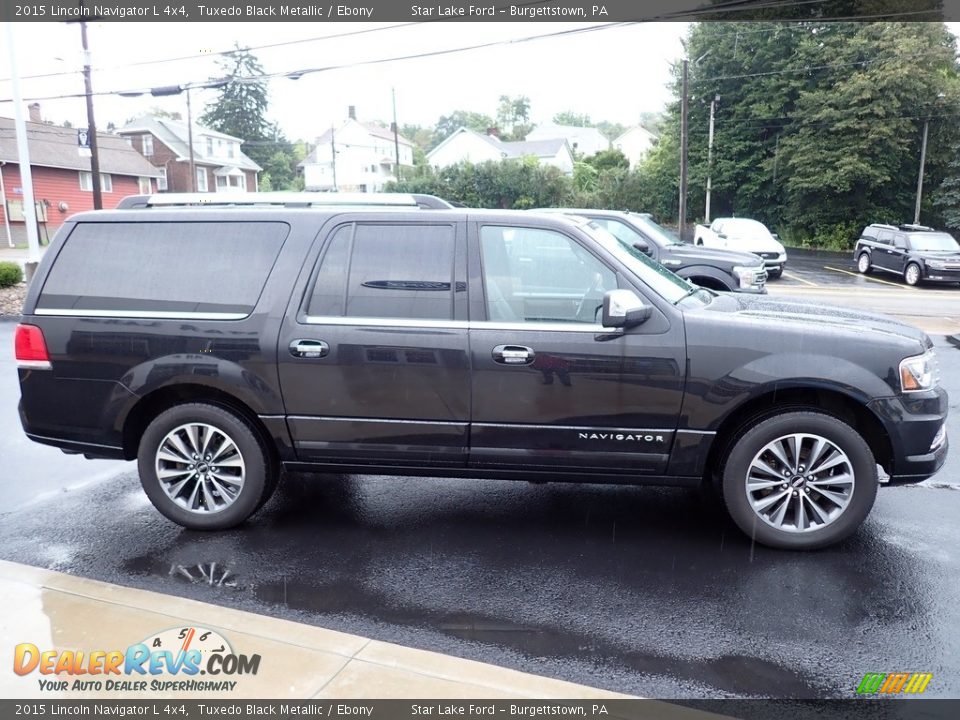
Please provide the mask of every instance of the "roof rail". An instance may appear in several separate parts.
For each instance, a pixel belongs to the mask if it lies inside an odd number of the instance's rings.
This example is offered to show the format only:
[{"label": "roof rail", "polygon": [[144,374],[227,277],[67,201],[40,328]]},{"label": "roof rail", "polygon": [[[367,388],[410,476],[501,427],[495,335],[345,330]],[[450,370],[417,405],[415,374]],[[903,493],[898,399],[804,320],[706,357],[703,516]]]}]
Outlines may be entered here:
[{"label": "roof rail", "polygon": [[156,207],[213,207],[236,206],[251,207],[264,206],[305,207],[387,207],[437,209],[447,209],[454,206],[437,196],[418,194],[392,193],[331,193],[309,192],[239,192],[235,193],[163,193],[151,195],[139,195],[124,197],[117,206],[117,209],[140,209]]},{"label": "roof rail", "polygon": [[914,231],[933,231],[934,228],[917,224],[902,224],[899,229],[903,230]]}]

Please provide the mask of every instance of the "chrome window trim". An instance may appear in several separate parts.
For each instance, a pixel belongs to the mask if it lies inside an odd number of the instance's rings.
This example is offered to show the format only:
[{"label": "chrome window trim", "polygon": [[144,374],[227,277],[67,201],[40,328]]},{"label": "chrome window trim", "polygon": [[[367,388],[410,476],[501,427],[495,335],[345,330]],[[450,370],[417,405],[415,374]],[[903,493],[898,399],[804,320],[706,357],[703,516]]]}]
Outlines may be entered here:
[{"label": "chrome window trim", "polygon": [[355,317],[329,316],[308,316],[303,317],[303,323],[310,325],[329,325],[389,327],[398,328],[494,330],[518,331],[522,330],[545,331],[579,332],[595,334],[618,332],[616,328],[606,328],[601,325],[591,324],[552,322],[517,322],[471,321],[415,319]]},{"label": "chrome window trim", "polygon": [[161,319],[212,320],[238,320],[248,318],[251,313],[205,312],[157,311],[116,310],[53,309],[49,308],[36,308],[32,314],[43,316],[85,317],[106,318],[128,318]]}]

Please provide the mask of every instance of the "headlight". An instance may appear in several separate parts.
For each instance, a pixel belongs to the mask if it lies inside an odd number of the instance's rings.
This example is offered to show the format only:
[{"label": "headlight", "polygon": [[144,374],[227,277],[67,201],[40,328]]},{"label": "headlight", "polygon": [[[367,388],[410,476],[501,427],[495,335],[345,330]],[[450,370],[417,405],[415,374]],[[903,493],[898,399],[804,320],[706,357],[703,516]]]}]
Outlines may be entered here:
[{"label": "headlight", "polygon": [[946,268],[946,263],[941,261],[931,260],[927,260],[925,265],[929,268],[933,269],[942,270]]},{"label": "headlight", "polygon": [[762,270],[762,266],[734,266],[732,269],[733,276],[738,279],[740,288],[744,289],[749,288],[755,285]]},{"label": "headlight", "polygon": [[938,380],[936,359],[933,351],[931,350],[921,355],[907,358],[901,361],[899,366],[901,386],[904,392],[912,392],[926,390],[934,386]]}]

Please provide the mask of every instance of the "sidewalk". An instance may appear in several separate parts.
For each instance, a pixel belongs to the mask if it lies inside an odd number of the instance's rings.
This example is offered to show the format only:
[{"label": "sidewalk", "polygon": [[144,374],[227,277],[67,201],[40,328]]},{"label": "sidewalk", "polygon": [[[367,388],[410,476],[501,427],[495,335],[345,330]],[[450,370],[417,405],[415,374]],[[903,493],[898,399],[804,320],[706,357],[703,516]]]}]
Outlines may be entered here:
[{"label": "sidewalk", "polygon": [[[232,700],[246,698],[294,699],[479,698],[610,699],[628,696],[476,662],[157,593],[128,588],[0,560],[0,602],[6,610],[0,622],[0,698],[90,699],[95,698],[199,698]],[[126,650],[130,646],[159,636],[177,638],[180,628],[197,628],[196,638],[211,629],[227,641],[235,653],[262,656],[256,675],[195,675],[193,680],[237,681],[232,692],[114,692],[40,690],[39,680],[99,680],[134,681],[143,676],[149,685],[151,675],[41,675],[38,669],[22,677],[12,673],[14,646],[28,642],[43,650],[82,650],[86,659],[94,651]],[[189,680],[188,675],[159,675],[164,680]],[[694,712],[678,709],[677,717],[704,717]],[[182,644],[177,640],[168,644],[176,650]]]}]

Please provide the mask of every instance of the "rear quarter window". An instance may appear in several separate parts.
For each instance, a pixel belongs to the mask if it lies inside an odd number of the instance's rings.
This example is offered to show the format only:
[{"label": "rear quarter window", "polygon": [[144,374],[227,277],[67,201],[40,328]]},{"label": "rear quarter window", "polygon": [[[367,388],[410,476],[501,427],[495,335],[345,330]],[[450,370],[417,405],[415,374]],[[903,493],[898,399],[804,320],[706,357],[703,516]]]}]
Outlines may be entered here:
[{"label": "rear quarter window", "polygon": [[122,316],[150,313],[191,316],[198,314],[244,316],[253,311],[289,230],[288,224],[276,222],[125,222],[121,223],[80,223],[71,232],[46,279],[37,303],[37,312],[44,314],[116,314]]}]

